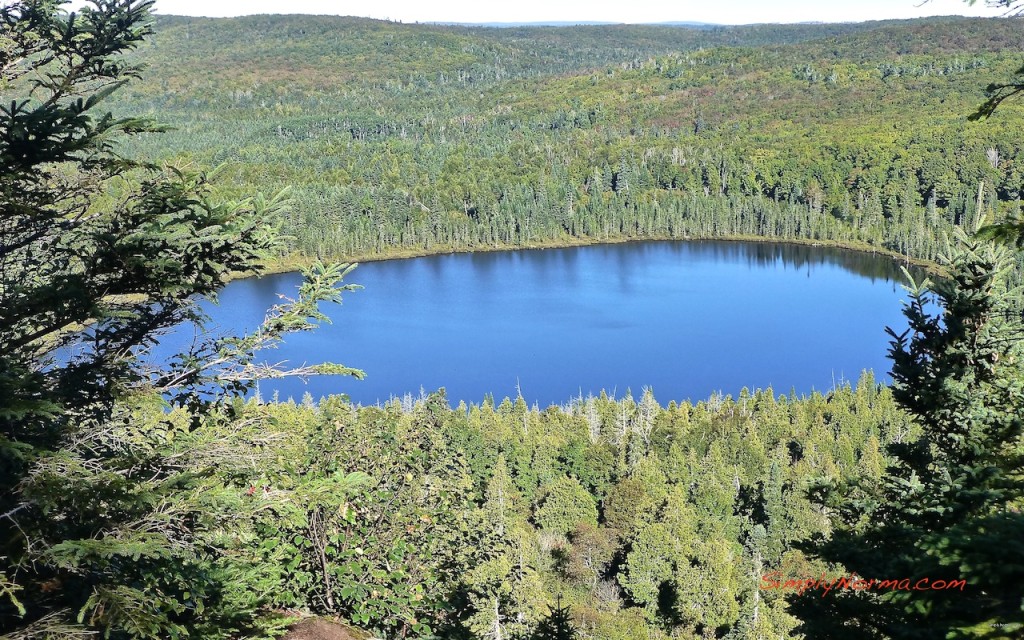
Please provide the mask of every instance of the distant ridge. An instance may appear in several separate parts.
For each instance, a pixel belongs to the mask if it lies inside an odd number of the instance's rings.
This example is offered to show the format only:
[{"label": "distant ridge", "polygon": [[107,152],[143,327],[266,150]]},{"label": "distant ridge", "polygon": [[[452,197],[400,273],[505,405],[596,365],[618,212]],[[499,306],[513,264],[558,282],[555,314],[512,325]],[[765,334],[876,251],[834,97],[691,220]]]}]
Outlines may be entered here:
[{"label": "distant ridge", "polygon": [[624,23],[593,21],[549,21],[527,22],[423,22],[418,24],[446,26],[481,27],[506,28],[537,27],[559,27],[582,26],[609,26],[622,24]]},{"label": "distant ridge", "polygon": [[726,26],[738,26],[736,25],[724,25],[716,23],[711,23],[691,21],[668,21],[670,22],[643,23],[650,26],[665,26],[682,27],[702,29],[711,29]]},{"label": "distant ridge", "polygon": [[688,21],[677,21],[646,23],[630,23],[595,21],[539,21],[537,22],[425,22],[421,24],[448,26],[507,28],[540,27],[602,26],[656,26],[679,27],[702,29],[710,29],[725,26],[715,23],[711,23]]},{"label": "distant ridge", "polygon": [[1021,189],[1017,174],[992,167],[994,154],[1019,161],[1012,141],[1024,139],[1020,104],[1008,105],[1004,115],[976,127],[963,122],[984,99],[984,86],[1010,77],[1020,67],[1024,33],[1017,21],[982,18],[939,18],[861,23],[722,26],[711,28],[625,24],[502,28],[409,24],[353,17],[267,15],[225,19],[156,17],[153,36],[131,53],[128,62],[148,65],[147,76],[106,106],[117,114],[156,114],[174,130],[162,136],[138,136],[125,154],[227,169],[212,193],[226,199],[293,186],[293,212],[281,218],[282,232],[309,255],[405,255],[556,242],[563,238],[640,237],[650,229],[669,237],[765,232],[783,238],[855,238],[865,246],[933,251],[932,226],[973,214],[979,176],[1004,200]]}]

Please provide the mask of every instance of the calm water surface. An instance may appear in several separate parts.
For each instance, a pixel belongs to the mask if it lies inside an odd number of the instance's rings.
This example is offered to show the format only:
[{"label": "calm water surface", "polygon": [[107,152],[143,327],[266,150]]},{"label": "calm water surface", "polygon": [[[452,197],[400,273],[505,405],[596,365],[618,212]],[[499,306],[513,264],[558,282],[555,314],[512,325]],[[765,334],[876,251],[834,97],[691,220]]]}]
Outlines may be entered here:
[{"label": "calm water surface", "polygon": [[[651,387],[659,401],[703,399],[717,391],[735,395],[742,388],[774,387],[777,393],[825,391],[844,380],[855,380],[863,369],[873,370],[879,380],[888,380],[886,326],[905,327],[900,305],[905,296],[897,263],[883,257],[828,248],[768,243],[702,242],[647,242],[574,248],[449,255],[361,264],[348,278],[365,289],[345,294],[344,304],[326,309],[333,321],[313,333],[289,336],[283,348],[267,353],[267,360],[295,365],[329,360],[365,370],[366,380],[333,377],[263,382],[259,391],[267,399],[277,392],[281,398],[344,393],[363,405],[445,387],[452,404],[516,395],[518,387],[527,401],[545,406],[603,390],[619,396]],[[282,293],[293,296],[300,276],[285,274],[232,282],[210,310],[216,332],[236,332],[254,328]],[[190,334],[184,330],[166,338],[155,355],[167,358]]]}]

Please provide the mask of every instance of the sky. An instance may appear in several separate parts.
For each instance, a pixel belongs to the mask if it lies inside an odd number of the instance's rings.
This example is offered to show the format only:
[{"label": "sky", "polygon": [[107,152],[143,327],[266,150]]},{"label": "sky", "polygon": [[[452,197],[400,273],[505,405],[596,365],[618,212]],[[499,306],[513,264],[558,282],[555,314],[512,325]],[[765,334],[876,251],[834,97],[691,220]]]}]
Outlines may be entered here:
[{"label": "sky", "polygon": [[[931,0],[923,4],[921,0],[508,0],[504,1],[484,0],[156,0],[156,14],[222,17],[266,13],[290,13],[348,15],[409,22],[471,22],[599,21],[635,23],[686,21],[732,24],[763,22],[845,22],[944,15],[998,16],[1000,10],[984,7],[983,0],[972,7],[962,0]],[[83,0],[73,0],[71,9],[84,4]]]}]

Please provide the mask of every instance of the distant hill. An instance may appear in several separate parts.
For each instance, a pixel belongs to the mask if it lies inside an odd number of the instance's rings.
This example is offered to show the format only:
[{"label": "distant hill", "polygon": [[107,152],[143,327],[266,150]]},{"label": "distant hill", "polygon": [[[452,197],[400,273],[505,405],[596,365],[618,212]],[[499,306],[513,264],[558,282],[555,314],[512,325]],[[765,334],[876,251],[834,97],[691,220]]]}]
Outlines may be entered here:
[{"label": "distant hill", "polygon": [[535,22],[482,22],[478,23],[468,22],[429,22],[423,24],[428,24],[452,26],[481,27],[503,28],[520,27],[563,27],[587,25],[589,26],[600,25],[613,25],[622,23],[598,21],[539,21]]},{"label": "distant hill", "polygon": [[628,237],[715,237],[735,235],[846,242],[934,258],[945,225],[974,219],[981,184],[985,209],[1010,212],[1024,193],[1024,120],[1020,104],[1008,104],[987,123],[971,123],[965,118],[984,98],[985,85],[1010,77],[1020,66],[1024,32],[1011,20],[950,18],[839,24],[717,26],[609,25],[492,27],[416,24],[334,16],[252,16],[232,19],[159,17],[155,35],[132,55],[148,67],[143,81],[130,85],[111,102],[119,111],[149,113],[176,128],[169,134],[136,138],[129,152],[199,166],[226,165],[218,190],[231,198],[293,185],[294,207],[282,222],[296,249],[315,255],[346,257]]},{"label": "distant hill", "polygon": [[712,23],[688,21],[665,21],[667,22],[649,23],[645,23],[654,26],[670,26],[696,28],[712,28],[722,26],[724,26],[718,23]]},{"label": "distant hill", "polygon": [[604,26],[633,24],[645,26],[661,26],[694,28],[701,29],[723,26],[717,23],[711,23],[688,21],[670,21],[651,23],[629,23],[598,21],[537,21],[535,22],[488,22],[476,23],[454,22],[429,22],[424,24],[473,27],[507,28],[528,27],[562,27],[585,26]]},{"label": "distant hill", "polygon": [[520,26],[492,27],[403,23],[352,17],[293,15],[258,15],[235,18],[156,17],[156,35],[141,46],[140,53],[151,67],[153,74],[168,79],[169,84],[187,86],[215,81],[218,87],[238,87],[286,78],[295,86],[331,85],[355,80],[379,82],[386,81],[435,80],[439,77],[472,77],[475,82],[568,73],[643,60],[653,56],[720,46],[754,46],[788,44],[855,33],[873,28],[870,23],[839,25],[756,25],[739,27],[639,25]]}]

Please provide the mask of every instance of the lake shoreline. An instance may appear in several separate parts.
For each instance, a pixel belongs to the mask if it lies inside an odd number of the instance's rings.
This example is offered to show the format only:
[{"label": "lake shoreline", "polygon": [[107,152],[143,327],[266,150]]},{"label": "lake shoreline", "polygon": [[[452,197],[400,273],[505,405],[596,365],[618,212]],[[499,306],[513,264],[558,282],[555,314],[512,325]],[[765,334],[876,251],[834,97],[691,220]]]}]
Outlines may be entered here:
[{"label": "lake shoreline", "polygon": [[[445,255],[500,252],[507,251],[557,249],[645,242],[704,242],[713,241],[747,243],[769,243],[834,248],[887,257],[910,266],[922,268],[931,275],[943,275],[944,271],[941,266],[931,261],[908,257],[891,250],[860,242],[805,239],[782,239],[774,237],[739,235],[684,237],[667,236],[617,237],[601,239],[587,238],[574,238],[540,241],[516,245],[502,245],[475,247],[470,249],[455,249],[441,244],[431,249],[413,248],[400,248],[386,254],[375,253],[333,258],[324,262],[354,263],[379,262]],[[249,272],[233,272],[227,277],[227,281],[287,273],[300,272],[316,263],[316,259],[296,253],[269,262],[259,273]]]},{"label": "lake shoreline", "polygon": [[[262,396],[299,397],[308,391],[313,398],[344,392],[363,405],[445,386],[450,400],[478,401],[482,396],[515,397],[521,383],[523,397],[544,406],[601,390],[656,389],[660,400],[702,399],[717,390],[734,394],[738,388],[796,390],[797,394],[831,390],[838,381],[854,381],[865,368],[875,372],[880,382],[889,366],[883,356],[890,344],[883,327],[902,327],[900,266],[907,263],[877,252],[854,251],[814,242],[733,242],[711,239],[695,241],[602,243],[591,250],[546,251],[531,247],[512,252],[452,253],[428,260],[378,260],[355,280],[376,294],[359,300],[346,296],[345,309],[334,324],[287,341],[273,357],[293,362],[338,361],[372,372],[363,383],[311,380],[305,385],[282,382],[261,388]],[[300,277],[285,268],[279,274],[241,280],[225,288],[209,315],[228,330],[256,321],[281,292],[293,288]],[[922,277],[916,267],[909,267],[915,279]]]}]

